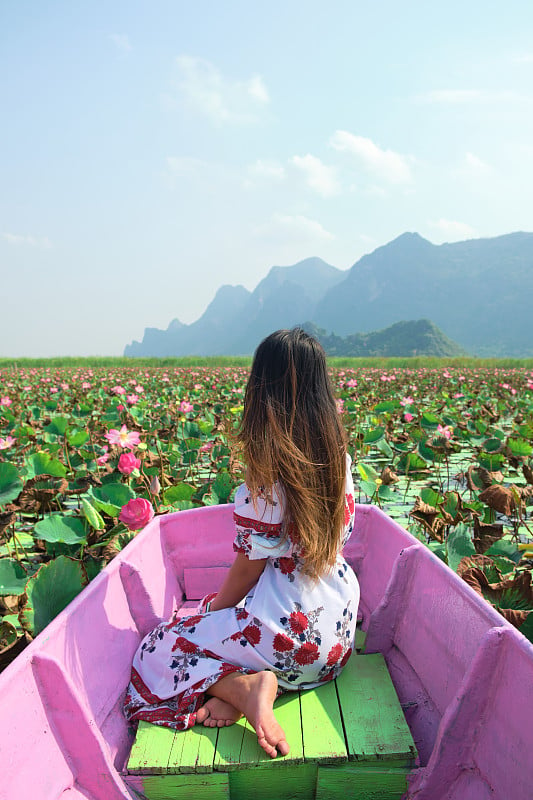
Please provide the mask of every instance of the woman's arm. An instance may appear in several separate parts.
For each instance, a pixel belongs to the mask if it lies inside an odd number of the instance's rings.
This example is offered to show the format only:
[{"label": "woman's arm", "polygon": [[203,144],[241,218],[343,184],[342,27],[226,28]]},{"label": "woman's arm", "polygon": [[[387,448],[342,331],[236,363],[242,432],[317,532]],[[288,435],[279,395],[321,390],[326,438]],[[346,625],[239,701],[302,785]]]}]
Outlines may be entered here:
[{"label": "woman's arm", "polygon": [[210,605],[210,610],[214,611],[229,607],[236,606],[250,591],[254,587],[263,571],[268,559],[249,560],[244,554],[238,553],[228,573],[220,590]]}]

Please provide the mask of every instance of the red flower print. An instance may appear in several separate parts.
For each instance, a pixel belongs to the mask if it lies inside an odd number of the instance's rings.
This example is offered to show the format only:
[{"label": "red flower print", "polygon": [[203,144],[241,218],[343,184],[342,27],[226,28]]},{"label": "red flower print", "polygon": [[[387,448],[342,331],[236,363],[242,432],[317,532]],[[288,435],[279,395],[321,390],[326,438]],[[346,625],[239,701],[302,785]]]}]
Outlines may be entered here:
[{"label": "red flower print", "polygon": [[344,519],[345,525],[348,525],[355,508],[354,497],[350,494],[345,495],[345,509],[344,507],[345,514]]},{"label": "red flower print", "polygon": [[299,648],[294,657],[294,660],[300,665],[311,664],[319,658],[319,649],[317,645],[310,642],[306,642]]},{"label": "red flower print", "polygon": [[247,625],[242,632],[243,636],[253,645],[258,644],[261,638],[261,633],[259,629],[256,625]]},{"label": "red flower print", "polygon": [[339,643],[332,647],[328,655],[327,662],[327,666],[332,666],[337,663],[342,654],[343,649],[342,645]]},{"label": "red flower print", "polygon": [[172,648],[172,652],[179,648],[183,653],[190,654],[196,653],[198,650],[198,646],[183,637],[178,637],[175,643]]},{"label": "red flower print", "polygon": [[308,626],[308,621],[306,617],[303,613],[299,612],[292,612],[289,619],[289,624],[291,629],[294,634],[299,634],[306,630]]},{"label": "red flower print", "polygon": [[349,659],[352,653],[352,648],[349,648],[342,658],[340,663],[343,668]]},{"label": "red flower print", "polygon": [[202,620],[202,616],[200,615],[195,615],[181,620],[183,626],[186,627],[192,627]]},{"label": "red flower print", "polygon": [[273,647],[276,652],[287,652],[293,649],[294,645],[293,641],[287,636],[279,633],[275,635],[273,642]]},{"label": "red flower print", "polygon": [[226,675],[241,671],[237,666],[230,664],[226,662],[222,662],[221,666],[219,668],[219,673],[221,677],[225,677]]},{"label": "red flower print", "polygon": [[323,676],[319,678],[320,683],[321,682],[326,682],[332,680],[335,676],[335,672],[336,671],[332,670],[330,672]]},{"label": "red flower print", "polygon": [[248,616],[248,612],[243,608],[237,608],[236,611],[236,617],[239,621],[247,618]]},{"label": "red flower print", "polygon": [[293,572],[295,568],[295,562],[293,558],[289,557],[280,557],[279,560],[279,564],[282,574],[289,574]]}]

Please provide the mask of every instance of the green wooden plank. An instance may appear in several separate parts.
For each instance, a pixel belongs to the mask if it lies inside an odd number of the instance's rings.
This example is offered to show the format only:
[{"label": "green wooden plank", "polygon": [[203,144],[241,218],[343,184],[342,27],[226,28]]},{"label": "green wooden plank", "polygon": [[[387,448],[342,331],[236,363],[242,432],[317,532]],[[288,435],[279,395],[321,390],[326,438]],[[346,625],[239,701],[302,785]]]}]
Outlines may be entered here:
[{"label": "green wooden plank", "polygon": [[201,726],[196,726],[187,732],[187,736],[182,753],[180,767],[180,772],[190,772],[203,773],[212,772],[217,740],[219,729]]},{"label": "green wooden plank", "polygon": [[[246,718],[242,718],[233,725],[220,728],[218,733],[216,753],[213,766],[216,771],[227,771],[241,768],[240,757],[243,741],[246,731]],[[251,737],[251,733],[248,730],[248,736]]]},{"label": "green wooden plank", "polygon": [[355,648],[357,652],[363,652],[364,650],[367,633],[361,629],[357,627],[355,635]]},{"label": "green wooden plank", "polygon": [[147,800],[192,800],[229,800],[230,796],[229,783],[229,777],[227,773],[212,773],[205,775],[184,775],[146,776],[143,781],[143,791]]},{"label": "green wooden plank", "polygon": [[286,693],[278,698],[273,705],[276,718],[285,732],[291,750],[287,756],[278,756],[274,759],[270,758],[258,744],[255,732],[248,722],[246,722],[246,733],[243,738],[240,756],[241,765],[247,768],[259,766],[268,767],[276,763],[276,769],[279,764],[294,764],[303,762],[303,749],[299,693],[295,691]]},{"label": "green wooden plank", "polygon": [[416,749],[404,716],[384,659],[381,653],[361,656],[357,655],[351,657],[336,681],[348,746],[349,758],[360,760],[391,759],[408,764],[416,757]]},{"label": "green wooden plank", "polygon": [[132,748],[128,762],[127,771],[133,774],[159,774],[167,772],[169,757],[175,738],[179,733],[172,730],[140,720],[135,741]]},{"label": "green wooden plank", "polygon": [[347,760],[347,752],[335,683],[332,681],[316,689],[301,691],[300,696],[304,753],[305,761],[322,761],[327,764]]},{"label": "green wooden plank", "polygon": [[313,763],[290,766],[275,759],[273,761],[274,769],[253,769],[236,771],[229,773],[230,794],[231,800],[313,800],[315,796],[315,791],[317,776],[317,765]]},{"label": "green wooden plank", "polygon": [[183,747],[186,735],[186,731],[178,731],[175,736],[168,755],[167,769],[167,773],[172,774],[178,774],[180,771],[180,766]]},{"label": "green wooden plank", "polygon": [[323,766],[319,765],[316,792],[316,800],[345,800],[349,798],[356,798],[356,800],[400,800],[407,790],[406,770],[388,768],[384,765],[380,767],[370,768],[349,762],[339,766]]}]

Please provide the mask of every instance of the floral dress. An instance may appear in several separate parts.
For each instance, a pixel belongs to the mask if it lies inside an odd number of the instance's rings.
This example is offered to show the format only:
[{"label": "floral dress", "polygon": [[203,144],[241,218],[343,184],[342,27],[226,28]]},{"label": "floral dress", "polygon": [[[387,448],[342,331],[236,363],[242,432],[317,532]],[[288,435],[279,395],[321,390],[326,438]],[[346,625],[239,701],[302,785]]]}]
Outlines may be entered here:
[{"label": "floral dress", "polygon": [[[125,703],[125,714],[130,721],[143,720],[182,731],[196,724],[196,713],[205,701],[205,691],[223,677],[233,672],[248,674],[267,669],[276,675],[280,691],[312,688],[337,676],[352,652],[359,599],[359,584],[353,572],[340,553],[332,570],[315,583],[301,572],[302,556],[286,529],[284,517],[284,494],[281,485],[275,485],[270,496],[263,492],[254,503],[245,484],[236,491],[234,517],[236,528],[234,550],[252,559],[268,559],[254,590],[239,606],[209,612],[204,609],[212,594],[202,600],[197,613],[192,616],[160,624],[144,638],[135,656]],[[348,457],[346,482],[344,544],[352,533],[354,518],[354,491]]]}]

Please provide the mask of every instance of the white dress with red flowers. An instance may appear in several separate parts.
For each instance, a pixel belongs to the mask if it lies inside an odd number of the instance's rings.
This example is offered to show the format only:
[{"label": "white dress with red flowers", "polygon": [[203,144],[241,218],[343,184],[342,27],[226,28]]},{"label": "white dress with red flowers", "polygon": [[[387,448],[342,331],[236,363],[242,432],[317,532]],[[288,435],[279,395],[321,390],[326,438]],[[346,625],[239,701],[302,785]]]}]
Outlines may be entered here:
[{"label": "white dress with red flowers", "polygon": [[[285,529],[283,488],[276,484],[271,495],[262,494],[254,504],[244,483],[236,492],[234,517],[236,526],[235,551],[245,554],[250,559],[268,559],[254,590],[240,606],[209,612],[205,611],[206,602],[212,595],[204,598],[196,615],[160,624],[144,638],[135,656],[125,704],[126,717],[131,721],[142,720],[181,730],[191,727],[196,722],[196,713],[203,703],[206,690],[223,677],[233,672],[251,673],[267,669],[274,672],[282,691],[314,687],[337,676],[351,654],[353,644],[359,599],[359,584],[353,572],[339,552],[334,568],[314,583],[301,572],[302,557]],[[348,457],[346,484],[344,544],[352,533],[354,517],[354,492]]]}]

